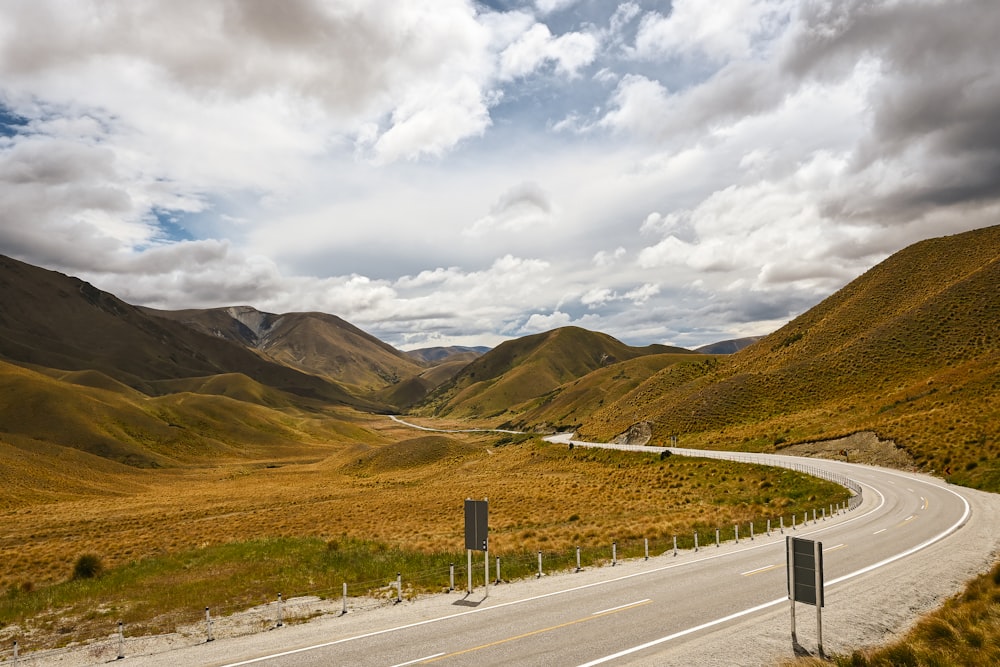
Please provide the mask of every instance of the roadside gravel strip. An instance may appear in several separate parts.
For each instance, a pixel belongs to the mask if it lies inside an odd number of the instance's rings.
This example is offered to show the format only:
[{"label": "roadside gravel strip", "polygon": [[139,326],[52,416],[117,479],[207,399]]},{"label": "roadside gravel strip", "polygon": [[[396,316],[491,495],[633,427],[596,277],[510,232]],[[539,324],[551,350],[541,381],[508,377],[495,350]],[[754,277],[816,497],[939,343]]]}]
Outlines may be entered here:
[{"label": "roadside gravel strip", "polygon": [[[854,572],[825,582],[828,600],[823,612],[824,649],[826,653],[848,653],[856,649],[883,644],[906,632],[919,617],[940,605],[945,599],[960,592],[968,580],[989,569],[1000,556],[1000,495],[952,486],[934,477],[871,467],[899,478],[901,483],[919,480],[946,489],[966,502],[967,511],[955,523],[925,542]],[[725,629],[703,633],[694,639],[653,654],[646,650],[713,626],[694,628],[640,647],[586,663],[583,667],[607,663],[652,666],[673,665],[769,665],[790,657],[789,602],[784,597],[747,610],[738,611],[714,624]],[[580,442],[562,434],[546,439],[552,442],[572,443],[576,446],[654,452],[668,450],[677,455],[700,456],[787,467],[792,458],[804,465],[816,465],[816,460],[776,455],[722,452],[671,448]],[[810,607],[799,607],[799,638],[815,636]],[[865,468],[870,466],[844,463],[843,467]],[[775,627],[786,627],[785,633],[773,633]],[[725,622],[738,618],[742,619],[735,625]]]},{"label": "roadside gravel strip", "polygon": [[[231,639],[220,633],[214,642],[180,647],[175,636],[134,639],[122,664],[174,667],[178,665],[320,665],[329,664],[402,665],[434,660],[449,665],[515,664],[616,665],[771,665],[792,656],[788,601],[783,597],[784,537],[775,531],[772,536],[710,549],[619,562],[616,567],[591,568],[491,587],[486,600],[481,590],[422,596],[412,602],[337,615],[338,602],[314,621]],[[1000,496],[952,486],[934,477],[835,461],[756,454],[670,449],[674,453],[780,465],[803,464],[856,480],[863,488],[862,503],[855,509],[809,527],[801,526],[798,535],[823,541],[828,558],[823,630],[825,652],[847,653],[856,648],[883,643],[907,629],[920,616],[961,590],[967,580],[988,569],[1000,554]],[[743,576],[729,574],[751,584],[772,576],[762,598],[737,597],[727,604],[730,586],[719,600],[674,598],[663,608],[664,596],[700,572],[720,581],[739,562]],[[40,661],[21,660],[23,665],[89,665],[109,662],[85,647]],[[798,639],[809,651],[816,652],[814,607],[798,605]],[[659,452],[665,448],[572,442],[576,446]],[[531,646],[532,642],[564,642],[560,660]],[[514,629],[538,609],[542,616],[530,630]],[[630,633],[642,620],[654,620],[652,632]],[[598,620],[581,624],[588,616],[573,620],[586,606]],[[905,540],[898,548],[886,537],[896,532]],[[548,437],[551,442],[570,443],[571,434]],[[624,589],[624,605],[609,599]],[[592,601],[596,595],[610,600],[604,606]],[[598,632],[575,628],[608,627]],[[492,640],[481,633],[495,630]],[[612,626],[621,617],[625,626]]]}]

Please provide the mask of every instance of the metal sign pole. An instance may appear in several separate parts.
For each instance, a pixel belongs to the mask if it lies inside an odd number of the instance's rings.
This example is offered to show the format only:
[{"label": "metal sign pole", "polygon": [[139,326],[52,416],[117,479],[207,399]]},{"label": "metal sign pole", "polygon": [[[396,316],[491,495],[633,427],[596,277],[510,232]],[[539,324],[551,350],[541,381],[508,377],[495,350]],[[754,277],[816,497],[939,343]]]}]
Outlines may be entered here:
[{"label": "metal sign pole", "polygon": [[794,555],[792,551],[792,536],[786,536],[786,556],[788,576],[791,628],[791,636],[793,645],[797,644],[795,613],[795,578]]},{"label": "metal sign pole", "polygon": [[817,630],[818,653],[822,658],[823,654],[822,617],[822,608],[824,600],[823,591],[823,578],[821,554],[822,543],[818,541],[814,541],[814,548],[815,578],[816,596]]},{"label": "metal sign pole", "polygon": [[467,591],[470,595],[473,591],[472,582],[472,549],[467,549],[468,561],[467,571],[468,575],[468,584]]},{"label": "metal sign pole", "polygon": [[485,567],[484,586],[484,598],[488,597],[489,591],[488,592],[489,584],[489,556],[488,545],[483,545],[487,548],[484,549],[484,563]]}]

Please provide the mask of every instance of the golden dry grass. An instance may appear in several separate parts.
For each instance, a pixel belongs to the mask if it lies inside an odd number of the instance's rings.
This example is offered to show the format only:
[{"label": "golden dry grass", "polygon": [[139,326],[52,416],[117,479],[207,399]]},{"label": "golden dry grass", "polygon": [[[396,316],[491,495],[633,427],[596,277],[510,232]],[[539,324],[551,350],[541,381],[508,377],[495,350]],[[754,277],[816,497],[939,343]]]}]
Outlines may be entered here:
[{"label": "golden dry grass", "polygon": [[[344,412],[343,435],[324,442],[304,442],[283,457],[218,459],[167,469],[133,469],[76,450],[37,450],[31,467],[17,456],[6,457],[20,475],[32,468],[34,491],[13,497],[2,512],[0,591],[0,625],[13,622],[35,647],[85,639],[106,630],[107,618],[84,614],[112,593],[114,610],[138,630],[161,631],[205,604],[236,610],[282,590],[289,595],[333,587],[329,577],[348,576],[323,569],[333,555],[323,544],[358,547],[359,558],[421,554],[434,558],[462,553],[465,498],[490,499],[491,553],[505,558],[507,573],[537,549],[565,559],[574,546],[601,551],[617,540],[624,558],[630,541],[649,538],[654,549],[667,550],[672,534],[688,540],[695,529],[707,540],[716,527],[729,531],[733,523],[775,518],[845,500],[847,492],[834,485],[783,470],[687,458],[568,448],[531,437],[476,433],[429,434],[404,427],[384,417]],[[107,582],[67,584],[75,562],[82,554],[96,554],[105,566]],[[75,456],[83,476],[57,475],[61,455]],[[317,418],[302,418],[302,426],[315,429]],[[288,590],[288,584],[310,587],[304,591]],[[269,562],[254,566],[255,553]],[[289,578],[288,572],[303,572],[305,578]],[[60,634],[52,629],[64,626],[73,630]],[[469,428],[466,422],[441,425]]]},{"label": "golden dry grass", "polygon": [[[989,571],[968,583],[964,592],[950,599],[939,609],[923,618],[901,639],[879,648],[855,651],[850,655],[833,656],[832,663],[840,667],[976,667],[1000,664],[1000,562]],[[786,662],[785,667],[817,667],[831,665],[830,661],[809,658]]]},{"label": "golden dry grass", "polygon": [[417,435],[377,416],[366,416],[371,432],[380,434],[384,444],[346,443],[302,448],[295,459],[246,460],[169,470],[132,470],[113,466],[95,473],[92,487],[81,486],[70,497],[55,495],[42,504],[25,498],[3,514],[4,533],[0,548],[0,587],[49,584],[66,578],[76,557],[89,551],[101,555],[109,567],[160,554],[264,536],[362,537],[427,552],[455,549],[462,539],[462,504],[466,497],[490,497],[492,546],[497,553],[569,546],[619,538],[687,534],[694,524],[713,527],[774,515],[808,503],[808,497],[795,497],[798,487],[783,489],[786,473],[769,469],[673,458],[660,462],[656,457],[576,449],[532,441],[520,445],[496,444],[501,438],[479,434]]}]

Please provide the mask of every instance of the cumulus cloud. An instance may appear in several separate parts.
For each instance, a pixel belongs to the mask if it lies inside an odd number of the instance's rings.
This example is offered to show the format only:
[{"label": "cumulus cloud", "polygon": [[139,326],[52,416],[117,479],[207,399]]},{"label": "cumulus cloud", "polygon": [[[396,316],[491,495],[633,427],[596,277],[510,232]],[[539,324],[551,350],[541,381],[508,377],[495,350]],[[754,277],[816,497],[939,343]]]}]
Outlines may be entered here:
[{"label": "cumulus cloud", "polygon": [[754,56],[758,44],[769,41],[788,20],[791,4],[783,0],[726,0],[708,3],[691,0],[675,0],[668,15],[651,12],[643,17],[636,36],[635,53],[638,58],[649,59],[676,57],[704,57],[717,62]]},{"label": "cumulus cloud", "polygon": [[593,62],[599,45],[596,36],[579,32],[571,32],[554,37],[546,24],[536,23],[516,41],[506,48],[500,55],[500,76],[504,79],[512,79],[530,74],[546,64],[551,63],[558,72],[572,78],[579,75],[579,70]]},{"label": "cumulus cloud", "polygon": [[489,214],[478,219],[462,233],[476,238],[492,232],[520,232],[535,226],[544,224],[551,220],[554,207],[546,192],[536,183],[526,182],[513,187],[502,194],[492,207]]},{"label": "cumulus cloud", "polygon": [[678,0],[668,9],[635,0],[609,4],[543,0],[504,12],[467,0],[401,6],[388,0],[190,3],[11,1],[0,15],[0,252],[81,276],[133,302],[179,309],[248,303],[270,311],[319,310],[336,313],[397,344],[489,341],[574,323],[638,343],[673,341],[691,346],[724,337],[765,333],[898,249],[923,238],[995,223],[1000,209],[1000,73],[1000,16],[991,0],[820,1],[733,0],[717,3]]},{"label": "cumulus cloud", "polygon": [[547,314],[533,313],[517,332],[520,335],[527,335],[543,332],[570,325],[573,321],[571,316],[565,312],[557,311]]}]

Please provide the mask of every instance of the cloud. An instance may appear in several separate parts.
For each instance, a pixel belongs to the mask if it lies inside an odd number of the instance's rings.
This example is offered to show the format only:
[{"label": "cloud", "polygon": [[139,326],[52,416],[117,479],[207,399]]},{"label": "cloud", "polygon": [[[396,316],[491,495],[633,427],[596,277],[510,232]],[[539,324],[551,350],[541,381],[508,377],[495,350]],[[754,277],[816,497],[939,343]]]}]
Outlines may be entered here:
[{"label": "cloud", "polygon": [[[1000,112],[1000,76],[995,67],[1000,50],[992,36],[1000,29],[1000,15],[989,1],[972,0],[956,3],[914,2],[883,6],[857,2],[838,3],[829,7],[809,4],[796,25],[783,60],[784,68],[800,77],[841,78],[851,75],[851,64],[864,57],[877,62],[881,75],[871,83],[868,99],[872,113],[871,131],[853,151],[853,170],[859,184],[865,185],[861,199],[831,199],[827,204],[831,215],[904,220],[913,220],[938,207],[995,200],[1000,194],[1000,137],[995,120]],[[889,180],[893,187],[877,186],[873,182]]]},{"label": "cloud", "polygon": [[611,252],[602,250],[597,252],[594,256],[592,260],[595,266],[603,269],[612,266],[626,255],[627,252],[624,247],[619,246]]},{"label": "cloud", "polygon": [[[349,137],[373,121],[380,129],[371,150],[381,162],[439,154],[467,137],[480,135],[487,126],[491,79],[493,75],[492,34],[478,20],[472,4],[459,0],[443,0],[431,9],[380,1],[352,5],[297,0],[281,3],[280,11],[270,2],[206,3],[142,2],[94,6],[86,2],[67,5],[41,0],[22,4],[0,18],[0,28],[6,35],[0,46],[0,70],[10,86],[34,87],[54,99],[63,98],[92,108],[131,97],[124,86],[152,96],[178,113],[193,113],[189,101],[225,108],[247,103],[276,107],[277,113],[319,111],[327,131]],[[97,70],[109,75],[96,86],[83,86]],[[320,117],[311,112],[301,121],[316,121]],[[127,107],[119,102],[114,106],[131,117]],[[184,35],[184,39],[164,38],[168,35]]]},{"label": "cloud", "polygon": [[635,57],[646,59],[703,57],[715,62],[747,58],[755,54],[758,43],[769,41],[788,20],[791,4],[782,0],[724,0],[720,2],[707,3],[696,0],[675,0],[668,15],[651,12],[643,16],[636,38]]},{"label": "cloud", "polygon": [[535,183],[527,182],[518,185],[503,193],[499,199],[492,206],[489,214],[477,220],[462,233],[472,237],[477,237],[494,232],[512,233],[522,231],[531,227],[545,224],[551,220],[554,209],[553,205],[545,191]]},{"label": "cloud", "polygon": [[576,4],[579,0],[536,0],[536,6],[538,10],[543,16],[554,12],[563,10]]},{"label": "cloud", "polygon": [[668,11],[650,2],[481,3],[447,0],[430,5],[334,0],[200,2],[10,2],[0,14],[0,252],[83,277],[133,302],[172,308],[249,304],[274,312],[317,310],[336,313],[395,344],[496,341],[545,327],[573,324],[601,330],[638,345],[669,340],[691,345],[774,328],[898,249],[924,238],[996,223],[1000,209],[1000,73],[1000,15],[991,1],[735,0],[712,4],[678,0]]},{"label": "cloud", "polygon": [[571,316],[564,312],[556,311],[546,315],[536,313],[531,315],[523,325],[517,331],[518,335],[526,335],[548,331],[553,329],[567,326],[571,324],[572,320]]},{"label": "cloud", "polygon": [[599,43],[595,35],[579,32],[570,32],[554,37],[546,24],[536,23],[516,41],[508,46],[500,55],[500,77],[507,80],[526,76],[534,72],[547,63],[551,63],[556,71],[571,78],[579,77],[579,70],[592,63],[596,55]]}]

